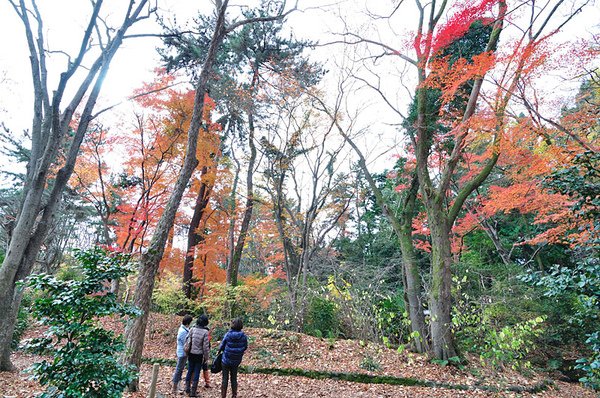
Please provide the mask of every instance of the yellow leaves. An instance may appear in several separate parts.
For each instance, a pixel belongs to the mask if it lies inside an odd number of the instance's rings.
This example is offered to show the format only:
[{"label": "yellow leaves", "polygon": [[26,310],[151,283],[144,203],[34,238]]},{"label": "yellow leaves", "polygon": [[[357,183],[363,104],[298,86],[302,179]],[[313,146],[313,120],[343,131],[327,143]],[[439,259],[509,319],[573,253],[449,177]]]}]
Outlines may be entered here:
[{"label": "yellow leaves", "polygon": [[328,278],[328,282],[326,287],[330,295],[333,297],[340,299],[340,298],[346,301],[351,301],[352,297],[350,293],[351,284],[342,278],[341,279],[341,287],[339,283],[336,283],[336,278],[331,274]]}]

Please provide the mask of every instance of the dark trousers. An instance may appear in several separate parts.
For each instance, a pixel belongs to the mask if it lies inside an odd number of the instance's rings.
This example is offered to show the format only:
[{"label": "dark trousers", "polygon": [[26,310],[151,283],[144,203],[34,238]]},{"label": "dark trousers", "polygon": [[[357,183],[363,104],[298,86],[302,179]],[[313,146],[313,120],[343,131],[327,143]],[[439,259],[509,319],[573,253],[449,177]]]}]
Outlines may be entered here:
[{"label": "dark trousers", "polygon": [[185,357],[178,357],[176,366],[175,371],[172,378],[173,384],[176,384],[180,382],[182,378],[183,371],[185,367],[187,360],[187,356],[183,356]]},{"label": "dark trousers", "polygon": [[197,388],[200,374],[202,370],[203,360],[203,356],[200,354],[194,354],[190,353],[188,357],[188,371],[186,377],[186,392],[192,396],[196,395]]},{"label": "dark trousers", "polygon": [[235,395],[237,392],[237,385],[238,387],[237,381],[238,369],[239,365],[230,365],[223,363],[222,368],[222,391],[227,391],[228,384],[229,380],[229,376],[231,375],[231,383],[232,391]]}]

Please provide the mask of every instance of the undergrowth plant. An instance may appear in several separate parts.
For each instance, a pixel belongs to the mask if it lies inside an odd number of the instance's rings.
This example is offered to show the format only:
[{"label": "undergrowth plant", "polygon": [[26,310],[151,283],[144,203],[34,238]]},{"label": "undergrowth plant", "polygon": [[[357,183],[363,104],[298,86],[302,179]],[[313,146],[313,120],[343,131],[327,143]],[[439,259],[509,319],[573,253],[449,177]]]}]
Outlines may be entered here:
[{"label": "undergrowth plant", "polygon": [[453,325],[456,331],[457,339],[460,343],[462,350],[479,355],[480,361],[498,368],[509,367],[513,369],[521,369],[531,367],[526,358],[530,351],[535,348],[537,339],[543,332],[542,324],[546,321],[545,316],[538,316],[534,318],[519,320],[511,324],[505,321],[503,326],[498,326],[498,317],[503,314],[505,310],[493,305],[483,306],[473,300],[466,291],[462,290],[467,280],[466,276],[461,279],[454,277],[458,301],[453,313]]},{"label": "undergrowth plant", "polygon": [[305,333],[318,337],[334,336],[338,334],[338,328],[337,309],[336,304],[326,298],[316,296],[310,301],[304,325],[304,329]]},{"label": "undergrowth plant", "polygon": [[381,369],[381,365],[377,360],[377,359],[372,356],[368,355],[365,355],[367,356],[364,356],[359,365],[360,368],[368,371],[375,372],[380,371]]},{"label": "undergrowth plant", "polygon": [[483,362],[487,362],[496,367],[502,367],[507,365],[514,369],[519,368],[526,368],[530,366],[529,362],[524,359],[534,345],[534,341],[542,332],[540,324],[544,322],[544,317],[539,317],[514,325],[504,327],[498,331],[491,329],[486,332],[480,351],[480,358]]},{"label": "undergrowth plant", "polygon": [[580,379],[582,383],[596,390],[600,390],[600,332],[594,332],[588,336],[586,343],[591,349],[592,354],[588,357],[578,359],[576,368],[580,369],[586,373],[586,375]]},{"label": "undergrowth plant", "polygon": [[30,317],[29,308],[31,304],[31,300],[30,295],[24,294],[17,314],[17,318],[11,344],[11,348],[14,350],[18,348],[21,338],[25,332],[29,323]]},{"label": "undergrowth plant", "polygon": [[181,287],[181,277],[173,272],[166,272],[159,281],[157,281],[152,297],[153,310],[165,314],[177,314],[183,311],[191,314],[201,313],[201,310],[198,304],[192,300],[187,298]]},{"label": "undergrowth plant", "polygon": [[127,275],[133,271],[128,265],[128,257],[117,254],[110,254],[98,247],[87,251],[76,251],[75,256],[83,277],[77,280],[60,280],[50,274],[41,274],[33,275],[27,279],[26,286],[36,291],[36,297],[31,308],[33,317],[40,320],[40,324],[47,327],[47,332],[43,337],[31,339],[25,345],[25,349],[30,353],[52,357],[32,365],[29,370],[46,389],[41,398],[120,398],[124,389],[135,376],[135,369],[118,363],[116,354],[125,348],[121,336],[116,336],[113,332],[102,328],[99,322],[100,317],[116,315],[121,317],[138,315],[139,311],[131,306],[117,302],[115,295],[109,292],[110,281]]}]

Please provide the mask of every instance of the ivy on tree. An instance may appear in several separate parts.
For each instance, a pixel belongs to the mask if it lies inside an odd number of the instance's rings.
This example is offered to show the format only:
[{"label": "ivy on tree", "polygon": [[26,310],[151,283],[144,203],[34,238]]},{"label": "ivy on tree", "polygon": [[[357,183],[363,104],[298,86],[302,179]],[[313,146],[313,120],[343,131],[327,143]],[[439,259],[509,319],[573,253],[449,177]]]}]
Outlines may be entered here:
[{"label": "ivy on tree", "polygon": [[120,336],[102,328],[99,323],[99,317],[117,315],[122,317],[139,315],[139,311],[134,307],[117,302],[115,294],[110,293],[110,281],[129,275],[133,271],[128,265],[128,257],[121,254],[108,253],[99,247],[85,251],[75,251],[75,257],[78,261],[82,277],[75,280],[59,280],[50,274],[37,274],[30,277],[25,284],[37,292],[32,309],[33,315],[43,325],[48,326],[48,330],[44,337],[31,339],[24,345],[28,352],[53,358],[36,363],[29,369],[43,386],[47,387],[41,398],[58,397],[65,398],[86,397],[100,397],[104,398],[121,397],[124,389],[135,376],[135,368],[118,364],[115,354],[124,350],[124,344]]}]

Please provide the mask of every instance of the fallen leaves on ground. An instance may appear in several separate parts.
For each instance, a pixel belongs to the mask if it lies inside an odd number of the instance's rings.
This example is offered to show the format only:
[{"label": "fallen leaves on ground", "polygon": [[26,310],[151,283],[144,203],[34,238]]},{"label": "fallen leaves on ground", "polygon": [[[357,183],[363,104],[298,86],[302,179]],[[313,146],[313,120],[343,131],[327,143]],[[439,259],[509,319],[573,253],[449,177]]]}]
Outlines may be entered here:
[{"label": "fallen leaves on ground", "polygon": [[[295,368],[333,372],[364,373],[374,375],[384,375],[453,384],[493,386],[502,389],[511,385],[532,386],[549,375],[530,372],[527,377],[517,372],[507,370],[500,372],[481,366],[474,360],[464,371],[454,367],[444,367],[429,363],[425,357],[407,352],[401,352],[371,343],[367,344],[352,340],[339,340],[321,339],[297,333],[263,329],[247,328],[246,332],[250,339],[250,347],[244,358],[244,365],[260,367]],[[238,397],[254,398],[303,397],[347,398],[364,397],[432,397],[443,398],[466,397],[527,397],[548,398],[567,397],[596,398],[597,394],[576,384],[555,381],[554,386],[540,393],[490,392],[476,389],[467,391],[428,387],[416,387],[357,383],[335,380],[318,380],[296,376],[279,376],[259,374],[241,374]],[[144,347],[144,357],[156,359],[173,359],[175,355],[175,341],[180,317],[151,314]],[[31,380],[22,371],[39,358],[18,351],[12,358],[20,372],[0,372],[0,396],[14,396],[20,398],[30,398],[43,390],[39,384]],[[147,396],[152,372],[151,364],[143,364],[140,373],[140,392],[123,394],[127,398],[141,398]],[[162,365],[160,369],[157,388],[159,394],[169,396],[171,377],[174,367]],[[219,398],[220,375],[212,375],[213,389],[200,388],[200,397]],[[120,320],[104,319],[103,326],[120,333],[124,326]],[[365,358],[380,369],[369,371],[362,368]],[[34,337],[42,333],[41,329],[31,328],[24,338]]]}]

